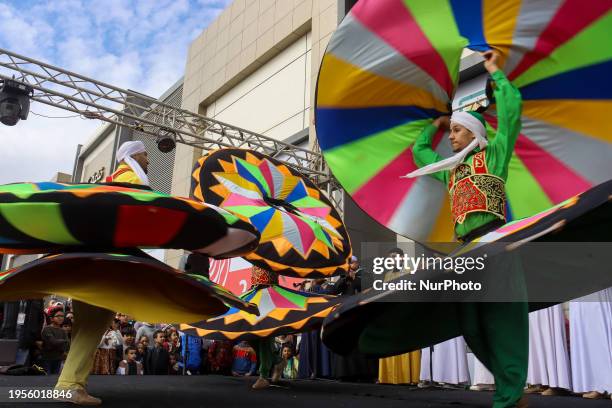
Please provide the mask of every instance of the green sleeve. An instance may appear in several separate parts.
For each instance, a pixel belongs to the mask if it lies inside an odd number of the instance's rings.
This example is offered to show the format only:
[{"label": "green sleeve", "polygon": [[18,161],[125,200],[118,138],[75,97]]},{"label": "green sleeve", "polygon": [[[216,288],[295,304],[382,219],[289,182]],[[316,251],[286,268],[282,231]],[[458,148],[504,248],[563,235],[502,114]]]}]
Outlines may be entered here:
[{"label": "green sleeve", "polygon": [[[438,129],[437,127],[431,124],[426,126],[415,142],[413,148],[413,155],[415,164],[420,168],[439,161],[443,159],[441,156],[432,149],[432,140]],[[440,171],[429,175],[442,182],[446,183],[445,171]]]},{"label": "green sleeve", "polygon": [[507,176],[508,165],[514,149],[515,144],[521,129],[521,121],[522,101],[519,89],[515,88],[500,69],[491,75],[495,83],[496,88],[494,94],[496,103],[497,117],[498,122],[496,135],[487,148],[488,158],[493,159],[491,163],[487,163],[489,166],[489,170],[505,179]]}]

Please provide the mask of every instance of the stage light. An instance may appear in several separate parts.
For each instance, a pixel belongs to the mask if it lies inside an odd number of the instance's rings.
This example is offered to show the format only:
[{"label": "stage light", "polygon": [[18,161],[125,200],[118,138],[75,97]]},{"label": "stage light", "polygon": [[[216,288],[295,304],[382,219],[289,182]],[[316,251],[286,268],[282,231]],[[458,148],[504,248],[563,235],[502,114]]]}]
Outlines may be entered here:
[{"label": "stage light", "polygon": [[176,144],[176,135],[174,131],[165,128],[161,128],[156,140],[157,145],[159,150],[164,153],[167,153],[175,149]]},{"label": "stage light", "polygon": [[26,120],[28,116],[30,103],[30,96],[32,95],[33,91],[32,87],[24,83],[8,79],[10,80],[3,80],[0,90],[0,122],[8,126],[13,126],[17,124],[20,119]]}]

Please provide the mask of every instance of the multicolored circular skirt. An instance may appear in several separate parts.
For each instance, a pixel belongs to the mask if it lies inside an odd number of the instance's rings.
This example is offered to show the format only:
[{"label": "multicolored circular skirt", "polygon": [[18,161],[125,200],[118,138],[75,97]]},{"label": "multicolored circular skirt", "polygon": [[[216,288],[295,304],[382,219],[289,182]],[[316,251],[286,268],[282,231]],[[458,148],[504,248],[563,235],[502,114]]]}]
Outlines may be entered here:
[{"label": "multicolored circular skirt", "polygon": [[[612,276],[609,272],[609,255],[612,248],[612,179],[571,198],[551,209],[521,221],[509,224],[464,246],[448,256],[474,258],[483,254],[503,254],[498,260],[513,262],[519,260],[518,268],[514,270],[504,269],[504,264],[498,263],[503,274],[521,275],[517,287],[523,287],[524,301],[529,302],[530,312],[602,290],[612,285]],[[377,291],[369,288],[361,294],[348,298],[324,320],[322,336],[324,343],[337,353],[357,347],[365,353],[380,357],[400,354],[438,343],[463,334],[461,324],[461,299],[432,301],[430,292],[406,291],[410,299],[402,295],[401,291]],[[426,270],[414,273],[415,279],[435,281],[449,278],[449,274]],[[402,276],[389,282],[396,285],[408,277]],[[506,292],[513,288],[505,283],[499,286]],[[469,296],[471,292],[458,290],[459,296]],[[482,283],[486,293],[492,289]]]},{"label": "multicolored circular skirt", "polygon": [[[612,172],[612,122],[608,117],[612,109],[612,47],[608,44],[612,34],[612,2],[601,0],[585,3],[575,0],[534,1],[528,0],[489,1],[431,0],[359,0],[334,33],[324,55],[317,84],[316,121],[317,136],[325,158],[337,179],[360,207],[381,224],[404,236],[423,242],[452,241],[453,227],[446,187],[429,177],[405,180],[399,177],[416,169],[411,148],[418,135],[434,118],[447,113],[459,81],[459,65],[464,46],[479,51],[494,49],[501,54],[499,66],[523,96],[522,128],[510,164],[507,187],[509,220],[531,216],[611,178]],[[434,139],[434,148],[444,156],[451,154],[448,140],[439,133]],[[485,114],[489,132],[494,133],[497,126],[498,112],[493,104]]]},{"label": "multicolored circular skirt", "polygon": [[254,151],[241,149],[222,149],[211,152],[199,160],[194,170],[192,180],[192,195],[195,199],[221,207],[253,225],[261,234],[260,243],[256,250],[245,256],[251,263],[287,276],[306,277],[319,277],[332,275],[348,268],[348,260],[351,255],[351,244],[346,230],[339,215],[327,197],[308,179],[295,170],[265,155]]},{"label": "multicolored circular skirt", "polygon": [[241,230],[249,240],[249,245],[239,253],[249,252],[257,245],[259,234],[251,225],[226,211],[200,202],[143,189],[97,184],[21,183],[0,186],[0,252],[13,253],[46,253],[78,248],[92,251],[139,247],[177,248],[195,250],[207,247],[226,236],[229,227]]},{"label": "multicolored circular skirt", "polygon": [[189,325],[185,324],[178,325],[179,330],[192,335],[218,340],[248,340],[308,331],[320,326],[325,318],[339,302],[341,298],[313,293],[296,291],[276,285],[259,286],[252,289],[240,296],[244,301],[255,304],[260,312],[259,316],[234,308],[222,315],[205,321]]},{"label": "multicolored circular skirt", "polygon": [[228,310],[228,305],[235,309],[247,310],[251,313],[257,313],[257,307],[235,296],[223,288],[200,276],[186,274],[144,254],[136,255],[93,253],[65,253],[49,255],[8,271],[0,272],[0,297],[5,300],[33,299],[55,294],[114,311],[119,310],[141,321],[160,322],[198,321],[222,314]]}]

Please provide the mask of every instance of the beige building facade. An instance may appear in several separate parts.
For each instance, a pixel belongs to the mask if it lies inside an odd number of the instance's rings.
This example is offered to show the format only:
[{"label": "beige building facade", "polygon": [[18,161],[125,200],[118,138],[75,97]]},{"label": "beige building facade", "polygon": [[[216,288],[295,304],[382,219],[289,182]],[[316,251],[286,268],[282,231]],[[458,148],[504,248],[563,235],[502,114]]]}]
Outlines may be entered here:
[{"label": "beige building facade", "polygon": [[[325,49],[341,18],[353,2],[341,0],[235,0],[190,44],[185,71],[182,104],[183,108],[244,129],[304,147],[311,146],[315,136],[313,122],[316,79]],[[172,194],[189,195],[192,166],[202,152],[190,146],[178,145],[173,172]],[[166,261],[172,265],[179,265],[182,251],[168,251]]]},{"label": "beige building facade", "polygon": [[[183,108],[229,124],[303,147],[312,147],[316,137],[314,126],[314,104],[316,82],[322,58],[333,33],[344,16],[356,1],[352,0],[235,0],[190,44],[185,68],[182,101]],[[391,241],[398,237],[374,221],[346,196],[345,201],[345,222],[355,245],[356,254],[360,252],[359,243],[363,241]],[[201,150],[185,145],[177,145],[172,182],[172,195],[189,195],[193,164],[203,154]],[[179,264],[183,251],[167,251],[166,261],[175,266]],[[466,50],[464,56],[467,63],[461,65],[464,71],[477,63],[467,61],[473,53]]]},{"label": "beige building facade", "polygon": [[[316,80],[323,55],[335,28],[357,0],[234,0],[189,46],[183,80],[178,82],[159,99],[166,102],[240,128],[303,147],[312,147],[316,138],[313,122]],[[150,177],[154,189],[180,196],[189,196],[193,165],[202,154],[202,150],[179,143],[170,156],[160,155],[152,138],[145,135],[128,134],[109,124],[101,130],[84,149],[75,168],[76,181],[95,181],[101,174],[108,175],[114,168],[114,153],[121,141],[136,139],[143,140],[155,157],[153,169],[157,172]],[[396,241],[396,235],[382,227],[359,209],[349,198],[345,197],[345,221],[358,255],[361,241]],[[472,53],[466,51],[461,65],[463,81],[472,80],[464,93],[460,87],[457,94],[468,100],[477,100],[483,92],[482,66]],[[169,250],[165,254],[165,261],[175,267],[180,264],[183,251]]]},{"label": "beige building facade", "polygon": [[[293,143],[308,145],[309,142],[293,137],[300,134],[310,135],[310,141],[314,136],[312,122],[316,78],[323,53],[336,26],[345,1],[331,0],[234,0],[192,43],[189,48],[185,71],[182,108],[280,140],[289,140]],[[189,192],[191,166],[184,163],[192,163],[202,152],[187,146],[178,146],[174,170],[173,193],[183,195]]]}]

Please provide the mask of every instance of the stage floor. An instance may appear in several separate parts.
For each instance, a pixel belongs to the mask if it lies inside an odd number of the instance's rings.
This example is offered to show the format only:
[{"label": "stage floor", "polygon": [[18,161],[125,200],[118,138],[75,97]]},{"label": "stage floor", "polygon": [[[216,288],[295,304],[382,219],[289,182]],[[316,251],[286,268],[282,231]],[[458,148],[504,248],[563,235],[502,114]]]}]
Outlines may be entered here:
[{"label": "stage floor", "polygon": [[[89,390],[92,395],[102,398],[104,407],[199,407],[214,408],[218,407],[315,408],[344,407],[349,408],[372,407],[376,408],[393,407],[411,408],[490,407],[492,402],[492,393],[434,389],[421,390],[413,387],[403,386],[345,383],[321,380],[302,380],[287,382],[285,386],[256,391],[249,388],[255,379],[236,378],[217,376],[142,376],[136,377],[114,376],[91,376]],[[40,402],[34,403],[7,402],[8,389],[25,389],[39,387],[52,387],[58,376],[11,376],[1,375],[0,380],[0,407],[40,406]],[[578,397],[545,397],[538,395],[529,395],[530,408],[588,408],[611,407],[612,400],[588,400]],[[75,405],[54,402],[55,407]]]}]

